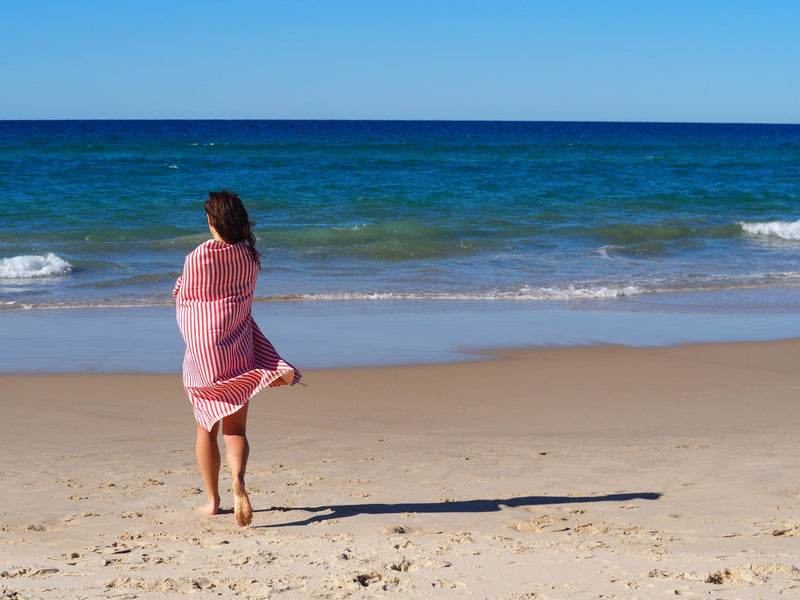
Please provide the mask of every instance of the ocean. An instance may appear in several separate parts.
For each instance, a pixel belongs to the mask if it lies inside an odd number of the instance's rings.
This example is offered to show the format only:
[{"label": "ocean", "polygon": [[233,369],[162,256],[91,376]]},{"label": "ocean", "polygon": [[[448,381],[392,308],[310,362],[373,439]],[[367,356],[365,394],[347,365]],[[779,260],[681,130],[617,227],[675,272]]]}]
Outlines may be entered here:
[{"label": "ocean", "polygon": [[413,311],[421,305],[440,312],[472,305],[501,311],[570,310],[697,314],[791,314],[800,312],[800,268],[800,125],[536,122],[335,121],[154,121],[0,121],[0,312],[20,314],[52,309],[111,309],[172,306],[171,292],[186,254],[209,237],[203,207],[208,191],[228,189],[239,194],[248,208],[264,261],[255,298],[281,312],[298,303],[315,315],[346,305],[352,312]]}]

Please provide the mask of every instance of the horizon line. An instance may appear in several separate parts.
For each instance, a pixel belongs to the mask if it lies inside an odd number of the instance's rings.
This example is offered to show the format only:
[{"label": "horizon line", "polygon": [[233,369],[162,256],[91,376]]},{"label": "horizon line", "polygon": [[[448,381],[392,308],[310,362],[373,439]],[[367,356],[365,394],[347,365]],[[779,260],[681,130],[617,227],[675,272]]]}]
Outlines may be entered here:
[{"label": "horizon line", "polygon": [[48,117],[46,118],[0,118],[0,122],[90,122],[105,121],[109,122],[128,121],[184,121],[188,122],[195,121],[227,121],[234,122],[238,121],[287,122],[382,122],[477,123],[556,123],[603,124],[660,124],[703,125],[762,125],[793,126],[800,125],[800,122],[760,121],[697,121],[689,120],[685,121],[596,119],[452,119],[430,118],[326,118],[304,117],[300,118],[284,117],[237,118],[231,117],[90,117],[70,118]]}]

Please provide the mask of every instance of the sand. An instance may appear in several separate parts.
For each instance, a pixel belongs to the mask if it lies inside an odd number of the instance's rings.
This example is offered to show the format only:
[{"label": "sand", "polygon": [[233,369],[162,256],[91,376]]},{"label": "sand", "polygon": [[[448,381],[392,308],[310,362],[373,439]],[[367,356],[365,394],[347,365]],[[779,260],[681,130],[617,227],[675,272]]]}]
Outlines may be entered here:
[{"label": "sand", "polygon": [[236,526],[230,489],[223,494],[223,514],[208,518],[195,510],[204,500],[193,451],[195,426],[178,375],[0,375],[0,426],[4,447],[0,461],[0,598],[275,598],[298,599],[336,598],[647,599],[670,597],[743,599],[800,597],[800,368],[800,340],[774,342],[695,345],[647,349],[617,346],[513,351],[494,359],[438,365],[305,371],[305,387],[268,389],[255,398],[249,412],[250,460],[246,485],[254,512],[251,526]]}]

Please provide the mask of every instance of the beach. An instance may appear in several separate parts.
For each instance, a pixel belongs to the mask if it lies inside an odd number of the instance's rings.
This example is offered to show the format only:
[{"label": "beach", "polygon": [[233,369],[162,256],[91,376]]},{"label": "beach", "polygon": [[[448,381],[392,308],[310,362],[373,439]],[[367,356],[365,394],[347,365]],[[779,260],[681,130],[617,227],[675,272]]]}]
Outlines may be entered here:
[{"label": "beach", "polygon": [[[0,240],[0,431],[7,446],[0,459],[0,599],[326,598],[650,599],[669,596],[752,600],[796,596],[800,587],[800,490],[797,453],[800,329],[798,125],[609,122],[110,119],[0,121],[0,185],[5,191]],[[251,451],[246,480],[256,514],[250,527],[236,527],[227,488],[220,516],[201,516],[202,484],[194,453],[195,425],[180,375],[185,346],[177,325],[172,291],[189,252],[210,238],[203,203],[212,189],[239,193],[253,221],[262,267],[254,294],[253,317],[283,357],[303,372],[302,386],[264,390],[253,399],[248,415]]]},{"label": "beach", "polygon": [[368,597],[532,599],[635,598],[790,598],[800,589],[800,486],[797,482],[800,375],[796,367],[800,340],[791,340],[642,347],[609,345],[493,351],[457,362],[304,370],[304,386],[265,390],[251,402],[248,434],[252,448],[247,483],[255,514],[251,527],[235,526],[230,491],[223,495],[224,514],[206,518],[195,511],[203,496],[193,451],[194,426],[179,374],[97,373],[0,374],[1,431],[6,444],[0,472],[3,493],[0,566],[0,597],[21,599],[213,597],[234,598],[329,598]]}]

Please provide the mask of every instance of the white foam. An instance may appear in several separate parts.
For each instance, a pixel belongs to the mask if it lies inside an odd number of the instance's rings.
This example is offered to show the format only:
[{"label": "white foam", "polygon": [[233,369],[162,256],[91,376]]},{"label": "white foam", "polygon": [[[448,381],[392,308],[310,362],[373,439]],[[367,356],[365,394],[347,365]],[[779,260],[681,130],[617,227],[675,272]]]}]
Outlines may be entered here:
[{"label": "white foam", "polygon": [[545,300],[581,300],[614,298],[639,295],[643,293],[643,290],[637,286],[631,285],[616,287],[597,286],[583,287],[570,286],[558,288],[551,287],[533,288],[522,288],[518,294],[522,299]]},{"label": "white foam", "polygon": [[738,222],[744,231],[750,234],[757,235],[772,236],[787,240],[800,240],[800,220],[792,222],[788,222],[777,220],[763,222]]},{"label": "white foam", "polygon": [[525,286],[515,291],[503,291],[439,293],[329,293],[301,294],[298,299],[317,301],[403,300],[483,301],[504,300],[537,301],[566,300],[582,300],[615,298],[639,295],[645,292],[638,286],[629,285],[618,287],[578,287],[574,286],[556,287],[531,287]]},{"label": "white foam", "polygon": [[52,253],[48,253],[44,255],[22,255],[9,258],[0,259],[0,279],[22,279],[46,277],[60,276],[68,274],[72,269],[72,264]]}]

